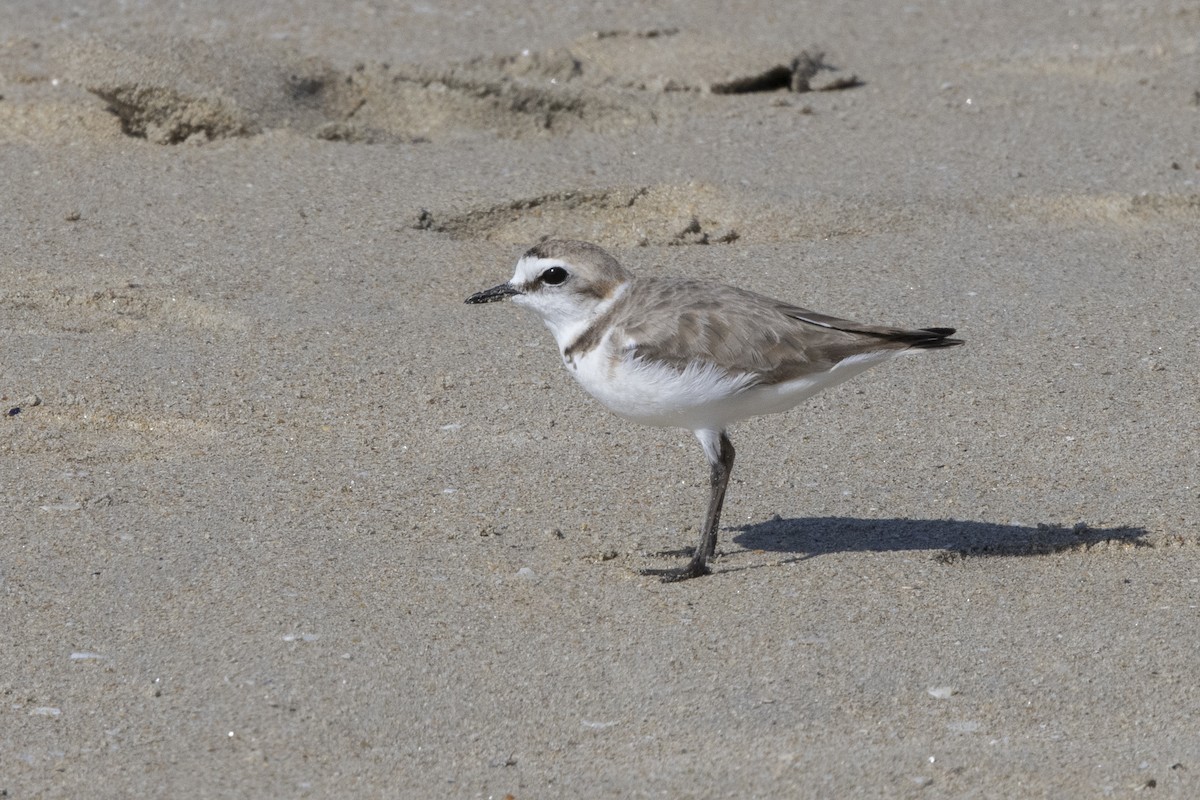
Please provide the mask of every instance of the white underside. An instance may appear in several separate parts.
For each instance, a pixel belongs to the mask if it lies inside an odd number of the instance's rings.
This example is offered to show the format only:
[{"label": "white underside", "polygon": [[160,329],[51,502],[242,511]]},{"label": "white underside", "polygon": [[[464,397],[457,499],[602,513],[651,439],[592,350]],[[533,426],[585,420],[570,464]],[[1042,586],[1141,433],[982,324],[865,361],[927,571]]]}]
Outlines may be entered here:
[{"label": "white underside", "polygon": [[697,431],[721,431],[734,422],[745,418],[787,410],[816,393],[853,377],[875,365],[891,359],[904,351],[887,351],[854,356],[841,362],[829,370],[779,384],[755,385],[755,376],[750,373],[731,373],[710,363],[696,360],[681,371],[669,366],[637,359],[626,353],[618,353],[614,359],[607,342],[566,366],[586,390],[615,414],[646,425],[682,428]]}]

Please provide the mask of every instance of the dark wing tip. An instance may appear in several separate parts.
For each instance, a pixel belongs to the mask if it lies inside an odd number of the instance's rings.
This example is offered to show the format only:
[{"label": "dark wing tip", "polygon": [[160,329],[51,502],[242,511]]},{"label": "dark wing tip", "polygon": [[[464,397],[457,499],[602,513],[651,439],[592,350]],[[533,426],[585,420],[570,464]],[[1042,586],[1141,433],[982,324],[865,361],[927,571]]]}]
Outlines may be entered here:
[{"label": "dark wing tip", "polygon": [[933,327],[921,329],[914,333],[914,340],[910,346],[918,348],[929,349],[955,346],[965,344],[963,339],[948,338],[956,332],[956,328]]}]

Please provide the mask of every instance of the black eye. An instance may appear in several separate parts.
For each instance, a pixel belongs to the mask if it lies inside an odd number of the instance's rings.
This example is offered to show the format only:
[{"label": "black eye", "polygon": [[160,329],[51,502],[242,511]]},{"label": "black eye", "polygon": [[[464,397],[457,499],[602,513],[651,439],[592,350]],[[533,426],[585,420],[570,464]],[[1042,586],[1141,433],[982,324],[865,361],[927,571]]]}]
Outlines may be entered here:
[{"label": "black eye", "polygon": [[543,283],[550,285],[558,285],[564,282],[569,275],[566,269],[559,266],[555,266],[546,270],[541,274],[540,278]]}]

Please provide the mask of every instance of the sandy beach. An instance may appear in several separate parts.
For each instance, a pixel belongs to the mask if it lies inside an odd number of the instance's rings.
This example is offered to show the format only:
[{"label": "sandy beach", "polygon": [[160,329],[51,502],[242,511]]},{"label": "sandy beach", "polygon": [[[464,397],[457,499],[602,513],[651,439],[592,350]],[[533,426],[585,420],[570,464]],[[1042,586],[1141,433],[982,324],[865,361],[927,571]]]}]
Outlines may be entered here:
[{"label": "sandy beach", "polygon": [[[92,797],[659,798],[1200,797],[1200,10],[1172,1],[1003,8],[990,2],[653,3],[533,6],[518,2],[113,4],[15,1],[0,6],[0,657],[0,794],[10,800]],[[910,327],[955,326],[967,346],[882,367],[781,414],[747,421],[730,431],[738,451],[712,576],[673,585],[640,574],[694,546],[709,483],[702,452],[688,431],[639,427],[610,414],[574,384],[541,322],[511,305],[465,306],[466,296],[506,280],[519,253],[546,236],[598,242],[635,272],[721,280],[840,317]]]}]

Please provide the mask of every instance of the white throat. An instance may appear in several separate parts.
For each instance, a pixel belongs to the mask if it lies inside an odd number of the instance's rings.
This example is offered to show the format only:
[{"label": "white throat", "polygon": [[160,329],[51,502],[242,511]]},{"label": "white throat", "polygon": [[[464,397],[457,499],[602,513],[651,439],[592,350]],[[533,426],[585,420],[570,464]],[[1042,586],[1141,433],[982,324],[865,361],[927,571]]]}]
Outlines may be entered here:
[{"label": "white throat", "polygon": [[607,312],[629,290],[629,282],[624,282],[605,299],[599,301],[544,304],[526,296],[513,297],[514,302],[537,312],[554,337],[561,353],[581,336],[596,320]]}]

